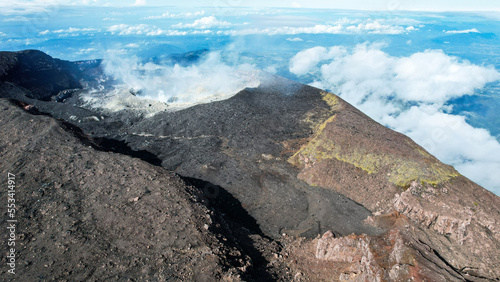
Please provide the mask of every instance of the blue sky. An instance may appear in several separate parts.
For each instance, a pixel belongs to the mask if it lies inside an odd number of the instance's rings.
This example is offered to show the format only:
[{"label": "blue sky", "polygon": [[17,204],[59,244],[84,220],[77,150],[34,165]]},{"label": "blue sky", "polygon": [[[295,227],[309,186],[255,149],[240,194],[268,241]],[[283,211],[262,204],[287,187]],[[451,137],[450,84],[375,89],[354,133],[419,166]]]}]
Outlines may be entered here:
[{"label": "blue sky", "polygon": [[358,0],[342,1],[336,0],[332,1],[318,0],[278,0],[274,1],[258,0],[251,1],[235,0],[210,0],[186,1],[135,0],[128,1],[112,0],[50,0],[12,1],[0,0],[0,7],[17,7],[23,9],[39,9],[51,5],[81,5],[104,6],[169,6],[198,7],[202,6],[223,7],[286,7],[309,8],[345,9],[376,10],[408,10],[431,11],[500,11],[500,1],[490,0],[478,0],[474,1],[466,0],[442,0],[438,1],[432,0]]}]

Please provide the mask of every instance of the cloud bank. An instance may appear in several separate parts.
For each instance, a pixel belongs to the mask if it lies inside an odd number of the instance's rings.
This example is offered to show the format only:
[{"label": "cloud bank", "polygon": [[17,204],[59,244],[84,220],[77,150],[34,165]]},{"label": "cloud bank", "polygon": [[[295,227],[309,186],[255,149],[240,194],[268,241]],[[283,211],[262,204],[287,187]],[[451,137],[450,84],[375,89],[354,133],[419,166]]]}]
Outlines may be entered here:
[{"label": "cloud bank", "polygon": [[223,21],[219,20],[214,16],[207,16],[209,17],[204,17],[200,19],[195,20],[194,22],[189,24],[185,23],[180,23],[172,26],[172,27],[177,28],[188,28],[201,29],[205,29],[215,27],[228,27],[232,25],[232,24],[226,21]]},{"label": "cloud bank", "polygon": [[51,30],[53,31],[47,30],[46,30],[39,32],[39,35],[46,35],[50,33],[59,34],[75,34],[82,33],[97,32],[101,31],[99,29],[91,28],[76,28],[70,27],[66,29]]},{"label": "cloud bank", "polygon": [[60,4],[57,0],[43,0],[21,1],[10,1],[0,0],[0,15],[23,15],[35,13],[47,13],[52,10],[57,9]]},{"label": "cloud bank", "polygon": [[225,33],[229,35],[242,35],[259,34],[274,35],[285,34],[289,35],[304,34],[360,34],[364,33],[373,34],[404,34],[419,30],[415,26],[409,25],[409,21],[405,19],[394,19],[390,20],[386,19],[377,19],[355,20],[343,18],[332,23],[319,24],[308,26],[280,26],[261,28],[253,28],[238,30],[232,30]]},{"label": "cloud bank", "polygon": [[122,36],[127,35],[135,35],[158,36],[163,35],[170,36],[178,36],[187,35],[188,33],[184,31],[174,30],[164,30],[155,26],[144,24],[133,25],[121,24],[117,24],[119,25],[114,25],[108,28],[108,31],[113,34],[117,34]]},{"label": "cloud bank", "polygon": [[[170,26],[170,29],[166,30],[153,25],[145,24],[130,25],[124,24],[119,24],[109,27],[108,30],[114,34],[123,35],[137,35],[160,36],[207,34],[227,35],[232,36],[259,35],[288,35],[313,34],[408,34],[418,30],[413,24],[417,24],[417,21],[403,18],[389,19],[366,19],[364,20],[343,18],[331,23],[314,24],[298,22],[294,25],[272,17],[268,19],[272,24],[270,27],[267,23],[263,27],[257,19],[256,22],[233,23],[212,15],[202,17],[190,22],[181,22]],[[165,13],[159,16],[151,16],[144,19],[184,19],[206,15],[204,11],[197,12],[181,13],[177,14]],[[300,41],[301,39],[297,37],[291,37],[291,41]]]},{"label": "cloud bank", "polygon": [[309,75],[313,77],[312,85],[338,94],[350,103],[359,108],[377,121],[387,126],[407,135],[445,163],[452,165],[464,175],[500,195],[500,183],[495,176],[500,170],[500,143],[485,129],[475,128],[468,124],[463,116],[450,114],[451,107],[446,103],[451,99],[462,96],[474,94],[475,90],[484,88],[486,84],[500,80],[500,73],[492,67],[479,66],[453,56],[449,56],[440,50],[428,50],[405,57],[394,57],[382,51],[384,44],[361,44],[351,49],[340,46],[335,46],[330,48],[316,47],[299,52],[290,60],[289,71],[299,76]]},{"label": "cloud bank", "polygon": [[455,34],[472,33],[480,33],[480,31],[478,29],[474,28],[473,29],[461,30],[454,30],[446,31],[446,33],[451,34]]},{"label": "cloud bank", "polygon": [[205,11],[203,10],[194,12],[176,13],[178,14],[174,13],[166,12],[159,16],[151,16],[145,18],[147,19],[166,19],[191,18],[205,15]]},{"label": "cloud bank", "polygon": [[134,6],[145,6],[147,4],[146,1],[147,0],[136,0],[134,4]]}]

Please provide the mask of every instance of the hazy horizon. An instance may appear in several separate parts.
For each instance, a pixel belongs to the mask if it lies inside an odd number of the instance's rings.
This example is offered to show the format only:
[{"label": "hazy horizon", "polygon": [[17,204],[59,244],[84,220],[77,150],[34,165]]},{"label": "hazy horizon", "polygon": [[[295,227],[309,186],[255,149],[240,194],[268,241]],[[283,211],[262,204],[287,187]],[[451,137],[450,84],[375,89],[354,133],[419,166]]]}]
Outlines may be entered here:
[{"label": "hazy horizon", "polygon": [[240,0],[215,0],[185,1],[181,2],[177,1],[144,0],[121,1],[115,0],[82,0],[78,1],[68,0],[45,0],[23,1],[7,1],[1,0],[0,7],[4,7],[2,14],[4,14],[10,11],[6,8],[15,9],[19,12],[23,10],[32,10],[41,9],[55,5],[62,6],[91,6],[114,7],[146,6],[195,8],[206,7],[222,7],[227,8],[231,7],[254,8],[287,8],[322,9],[352,10],[371,11],[432,11],[436,12],[457,11],[473,11],[500,12],[500,3],[486,0],[479,0],[474,2],[463,0],[453,1],[449,0],[437,1],[425,0],[417,2],[413,1],[393,0],[389,1],[385,0],[367,0],[335,1],[313,0],[308,1],[298,0],[293,1],[285,0],[279,0],[270,2],[262,0],[255,0],[250,3]]}]

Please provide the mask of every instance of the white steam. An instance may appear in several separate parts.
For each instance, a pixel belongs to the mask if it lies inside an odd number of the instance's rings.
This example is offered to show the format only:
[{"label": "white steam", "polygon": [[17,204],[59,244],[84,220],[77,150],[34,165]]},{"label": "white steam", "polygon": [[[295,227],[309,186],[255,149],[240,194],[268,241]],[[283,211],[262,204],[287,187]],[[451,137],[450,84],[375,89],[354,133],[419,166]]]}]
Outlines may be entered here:
[{"label": "white steam", "polygon": [[336,46],[329,48],[317,47],[300,52],[290,60],[290,71],[297,75],[311,75],[315,80],[311,85],[334,92],[379,122],[409,136],[445,163],[451,164],[464,175],[500,195],[500,182],[496,176],[500,170],[500,143],[485,129],[474,128],[466,122],[463,116],[449,114],[450,106],[445,105],[450,99],[466,95],[472,95],[476,89],[482,89],[489,83],[500,80],[500,73],[492,67],[478,66],[453,56],[449,56],[440,50],[429,50],[406,57],[393,57],[381,50],[382,44],[361,44],[352,49]]},{"label": "white steam", "polygon": [[123,58],[112,56],[105,61],[105,72],[123,84],[120,88],[129,90],[140,99],[148,99],[165,103],[174,108],[183,108],[197,104],[227,99],[247,87],[256,87],[260,84],[259,73],[252,65],[245,64],[234,67],[222,62],[220,52],[211,52],[197,63],[189,66],[173,65],[162,65],[151,63],[141,63],[138,58]]}]

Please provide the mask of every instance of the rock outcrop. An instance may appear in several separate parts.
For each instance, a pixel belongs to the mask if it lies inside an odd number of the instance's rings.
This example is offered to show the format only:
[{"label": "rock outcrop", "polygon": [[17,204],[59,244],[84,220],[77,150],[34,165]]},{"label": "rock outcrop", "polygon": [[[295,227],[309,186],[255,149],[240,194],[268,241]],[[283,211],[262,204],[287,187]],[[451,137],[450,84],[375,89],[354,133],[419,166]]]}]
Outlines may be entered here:
[{"label": "rock outcrop", "polygon": [[[288,245],[287,251],[292,254],[290,267],[297,273],[302,273],[302,280],[313,281],[321,280],[348,281],[466,281],[465,277],[448,265],[433,249],[419,241],[417,233],[418,228],[406,217],[397,213],[393,213],[376,219],[391,226],[387,232],[376,236],[366,235],[353,235],[335,238],[332,232],[328,231],[323,236],[310,241],[296,241]],[[310,251],[315,249],[315,259],[310,259]]]},{"label": "rock outcrop", "polygon": [[[332,116],[315,127],[313,137],[289,161],[301,169],[297,176],[310,184],[332,189],[348,196],[377,214],[385,214],[396,211],[406,216],[423,231],[416,237],[434,250],[455,269],[460,270],[466,275],[488,278],[499,278],[500,262],[498,258],[500,238],[499,228],[500,198],[462,176],[451,167],[443,164],[409,139],[378,125],[362,122],[368,118],[331,94],[325,93],[323,99],[328,100],[332,110]],[[346,178],[344,171],[358,171],[355,178]]]}]

